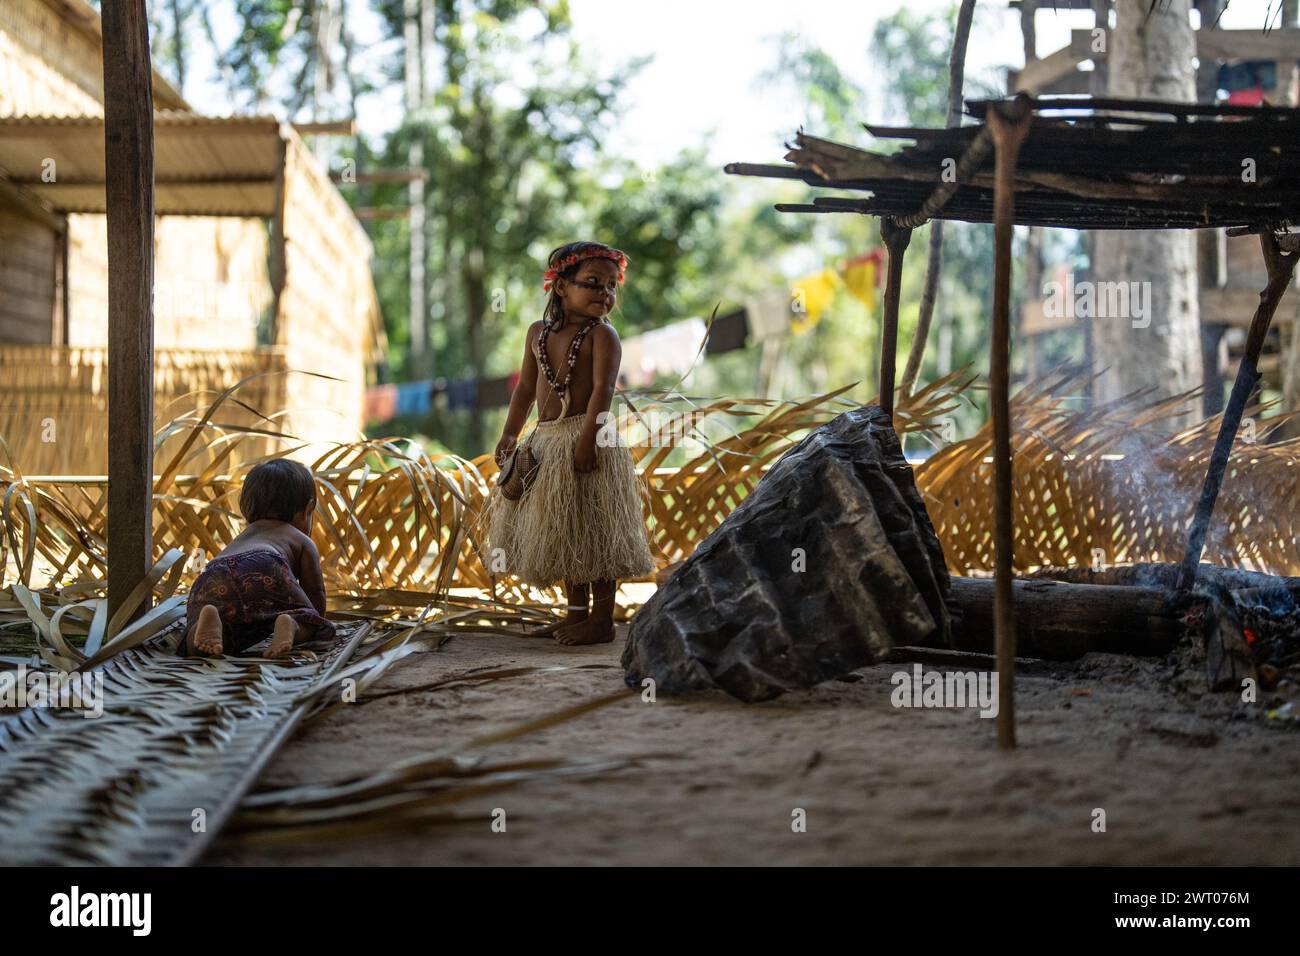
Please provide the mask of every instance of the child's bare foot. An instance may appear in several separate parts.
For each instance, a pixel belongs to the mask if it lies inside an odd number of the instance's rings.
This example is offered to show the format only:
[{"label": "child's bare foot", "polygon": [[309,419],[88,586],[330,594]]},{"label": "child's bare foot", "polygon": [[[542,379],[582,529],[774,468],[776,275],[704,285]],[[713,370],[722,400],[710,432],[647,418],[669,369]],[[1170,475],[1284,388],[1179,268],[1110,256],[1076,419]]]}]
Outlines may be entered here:
[{"label": "child's bare foot", "polygon": [[577,608],[569,607],[564,617],[549,624],[526,630],[525,634],[529,637],[546,637],[555,634],[562,628],[574,625],[586,619],[589,613],[585,605]]},{"label": "child's bare foot", "polygon": [[276,619],[271,640],[263,654],[264,658],[275,658],[284,656],[289,653],[299,634],[299,626],[294,618],[288,614],[280,614]]},{"label": "child's bare foot", "polygon": [[190,647],[193,652],[207,656],[220,656],[223,652],[223,636],[221,619],[217,607],[211,604],[202,606],[190,640]]},{"label": "child's bare foot", "polygon": [[587,618],[574,624],[561,627],[555,634],[556,643],[568,646],[588,645],[612,642],[615,635],[613,620],[604,616]]}]

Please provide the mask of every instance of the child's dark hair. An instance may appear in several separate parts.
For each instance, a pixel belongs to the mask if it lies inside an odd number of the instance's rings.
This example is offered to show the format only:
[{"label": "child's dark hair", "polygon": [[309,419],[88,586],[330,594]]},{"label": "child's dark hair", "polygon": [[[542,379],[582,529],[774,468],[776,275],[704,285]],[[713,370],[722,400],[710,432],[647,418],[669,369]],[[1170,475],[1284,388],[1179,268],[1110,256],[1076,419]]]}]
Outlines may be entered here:
[{"label": "child's dark hair", "polygon": [[[548,258],[548,277],[554,272],[554,276],[571,280],[576,276],[586,258],[599,257],[611,259],[620,265],[620,283],[622,266],[627,263],[627,257],[622,251],[599,242],[591,241],[577,241],[560,246],[551,252]],[[543,319],[547,325],[557,328],[564,324],[564,310],[552,279]],[[575,255],[582,258],[560,269],[559,264],[570,257]]]},{"label": "child's dark hair", "polygon": [[301,463],[286,459],[273,459],[259,464],[249,471],[244,480],[239,501],[240,510],[247,522],[270,519],[288,522],[315,499],[314,479],[310,470]]}]

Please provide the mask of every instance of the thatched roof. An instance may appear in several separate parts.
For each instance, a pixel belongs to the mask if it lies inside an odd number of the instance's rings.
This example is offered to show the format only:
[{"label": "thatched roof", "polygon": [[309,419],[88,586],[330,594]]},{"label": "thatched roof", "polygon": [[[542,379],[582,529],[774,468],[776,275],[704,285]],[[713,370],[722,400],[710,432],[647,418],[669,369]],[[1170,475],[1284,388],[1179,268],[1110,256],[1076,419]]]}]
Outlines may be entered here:
[{"label": "thatched roof", "polygon": [[[1240,227],[1254,232],[1300,222],[1300,108],[1218,107],[1148,101],[1043,97],[1032,101],[1032,126],[1020,152],[1017,170],[1016,223],[1086,229],[1130,229]],[[895,219],[916,214],[944,182],[944,171],[958,169],[952,193],[931,217],[989,223],[993,213],[993,152],[987,127],[982,123],[951,129],[863,127],[876,138],[912,141],[895,153],[880,153],[799,133],[786,159],[790,166],[734,163],[724,168],[731,174],[800,179],[811,185],[870,193],[866,196],[818,195],[809,203],[776,205],[783,212],[855,212]],[[967,114],[982,121],[993,100],[967,101]]]}]

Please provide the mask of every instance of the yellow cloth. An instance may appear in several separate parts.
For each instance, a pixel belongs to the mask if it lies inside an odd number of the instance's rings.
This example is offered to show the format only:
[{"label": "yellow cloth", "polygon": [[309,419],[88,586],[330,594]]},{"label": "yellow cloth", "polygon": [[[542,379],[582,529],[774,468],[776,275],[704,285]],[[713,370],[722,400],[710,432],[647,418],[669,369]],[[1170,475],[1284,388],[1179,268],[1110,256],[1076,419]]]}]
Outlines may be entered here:
[{"label": "yellow cloth", "polygon": [[869,254],[847,262],[843,275],[844,284],[853,295],[875,312],[878,302],[878,258]]},{"label": "yellow cloth", "polygon": [[792,331],[796,334],[804,334],[812,329],[819,322],[822,315],[833,299],[842,282],[836,271],[831,268],[826,268],[795,281],[792,285],[794,292],[792,299],[793,318],[791,324]]}]

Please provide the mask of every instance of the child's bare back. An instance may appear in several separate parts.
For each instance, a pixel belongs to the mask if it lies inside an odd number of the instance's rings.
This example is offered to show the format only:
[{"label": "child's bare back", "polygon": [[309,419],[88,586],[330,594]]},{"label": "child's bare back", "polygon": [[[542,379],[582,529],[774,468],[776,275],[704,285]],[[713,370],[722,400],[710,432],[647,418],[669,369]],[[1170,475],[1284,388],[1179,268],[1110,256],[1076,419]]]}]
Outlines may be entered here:
[{"label": "child's bare back", "polygon": [[207,565],[194,584],[187,600],[187,630],[178,650],[182,654],[220,655],[228,651],[239,653],[270,636],[271,640],[264,657],[284,656],[294,644],[334,636],[334,625],[325,618],[326,599],[319,553],[310,535],[316,502],[312,474],[301,464],[281,459],[258,464],[246,477],[239,505],[249,525]]},{"label": "child's bare back", "polygon": [[[271,548],[281,553],[285,557],[299,582],[318,611],[323,614],[325,610],[323,576],[320,565],[319,552],[311,538],[289,522],[272,519],[264,519],[250,523],[218,556],[227,556],[255,550]],[[319,591],[319,602],[313,591]]]}]

